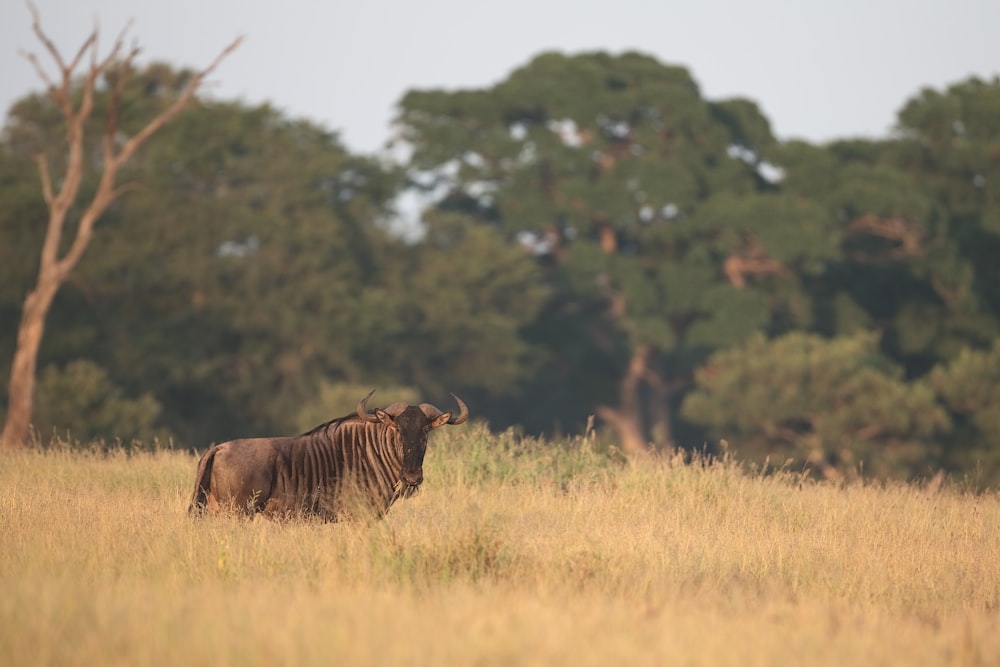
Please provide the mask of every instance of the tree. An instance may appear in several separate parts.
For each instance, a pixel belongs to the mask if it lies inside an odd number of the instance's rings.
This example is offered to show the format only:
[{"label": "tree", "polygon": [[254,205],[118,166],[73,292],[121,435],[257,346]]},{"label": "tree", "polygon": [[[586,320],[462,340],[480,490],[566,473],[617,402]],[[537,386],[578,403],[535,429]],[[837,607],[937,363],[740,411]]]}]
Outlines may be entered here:
[{"label": "tree", "polygon": [[[59,76],[55,81],[49,78],[35,53],[26,56],[48,88],[49,97],[61,114],[66,126],[67,153],[63,172],[54,176],[47,157],[40,153],[36,158],[44,199],[48,208],[48,222],[41,252],[37,281],[24,300],[10,378],[7,415],[0,441],[0,447],[15,448],[24,444],[31,421],[37,358],[44,332],[47,314],[59,289],[71,275],[90,243],[96,223],[109,206],[131,186],[117,184],[119,171],[149,138],[189,105],[202,82],[242,40],[237,38],[206,68],[192,75],[179,95],[165,108],[138,130],[123,136],[119,121],[121,95],[131,76],[138,48],[124,49],[124,30],[107,55],[102,58],[98,51],[98,30],[93,31],[68,63],[42,29],[38,12],[32,7],[34,32],[56,64]],[[101,176],[94,192],[75,225],[74,235],[65,248],[63,237],[69,217],[74,212],[88,162],[84,149],[87,124],[91,117],[102,80],[108,87],[99,165]],[[83,59],[89,56],[90,64],[79,79],[77,73]]]},{"label": "tree", "polygon": [[62,370],[50,365],[41,371],[36,386],[38,404],[34,418],[36,436],[42,443],[50,436],[60,437],[67,432],[71,442],[90,443],[103,440],[108,444],[109,433],[124,446],[130,446],[137,441],[149,443],[157,439],[165,445],[172,434],[155,425],[162,406],[149,392],[135,399],[126,398],[101,367],[87,360],[78,360],[68,364]]},{"label": "tree", "polygon": [[928,376],[928,381],[949,411],[955,427],[945,440],[946,448],[941,463],[948,469],[954,471],[977,471],[993,484],[1000,482],[1000,432],[1000,412],[997,408],[1000,403],[1000,338],[996,338],[988,349],[964,348],[955,358],[934,368]]},{"label": "tree", "polygon": [[423,240],[393,257],[361,297],[360,316],[354,323],[357,353],[371,373],[380,371],[437,396],[447,397],[448,390],[492,398],[515,393],[525,378],[537,370],[539,350],[523,337],[523,329],[534,320],[549,292],[540,275],[540,267],[528,253],[510,244],[493,229],[474,225],[462,214],[434,212],[427,218],[428,230]]},{"label": "tree", "polygon": [[714,353],[696,373],[696,387],[685,399],[681,410],[686,418],[705,426],[714,438],[731,440],[741,452],[762,461],[768,456],[780,463],[787,457],[796,464],[806,463],[828,478],[854,474],[860,468],[879,477],[913,475],[928,461],[928,451],[935,435],[950,428],[950,418],[936,401],[933,389],[921,382],[905,382],[900,368],[879,352],[877,334],[866,332],[830,339],[795,331],[770,341],[759,335],[744,344]]},{"label": "tree", "polygon": [[965,346],[983,347],[1000,333],[1000,264],[995,260],[1000,254],[1000,86],[1000,76],[987,81],[973,78],[953,84],[943,91],[925,90],[908,101],[898,113],[898,140],[890,145],[889,159],[914,175],[920,188],[929,193],[943,210],[947,221],[947,240],[919,270],[943,305],[946,315],[935,361],[952,358]]},{"label": "tree", "polygon": [[765,116],[748,100],[705,101],[688,72],[641,54],[588,53],[577,56],[544,53],[491,89],[450,92],[417,90],[403,97],[398,121],[401,139],[413,148],[409,169],[414,181],[443,194],[435,209],[463,213],[469,221],[492,227],[537,256],[552,289],[549,303],[530,333],[547,345],[545,364],[524,395],[558,395],[579,425],[595,410],[616,430],[623,449],[634,453],[674,443],[673,411],[677,396],[689,384],[693,368],[717,347],[738,342],[756,331],[769,331],[808,321],[808,306],[799,273],[815,272],[838,251],[830,214],[822,207],[779,194],[760,153],[774,142]]},{"label": "tree", "polygon": [[[168,127],[131,165],[144,175],[144,188],[109,210],[101,225],[109,232],[94,240],[94,255],[80,271],[81,289],[72,292],[98,322],[99,339],[76,352],[98,360],[132,394],[152,390],[163,405],[163,419],[183,442],[196,444],[252,432],[281,433],[297,427],[294,417],[299,407],[312,399],[321,382],[371,382],[371,370],[359,363],[357,326],[366,290],[380,278],[380,268],[399,247],[377,224],[387,210],[396,177],[375,162],[348,153],[335,134],[304,120],[292,120],[267,105],[249,107],[236,102],[216,101],[190,110]],[[135,96],[144,96],[146,78],[170,80],[179,76],[162,65],[136,74]],[[130,224],[135,218],[147,221],[143,228]]]}]

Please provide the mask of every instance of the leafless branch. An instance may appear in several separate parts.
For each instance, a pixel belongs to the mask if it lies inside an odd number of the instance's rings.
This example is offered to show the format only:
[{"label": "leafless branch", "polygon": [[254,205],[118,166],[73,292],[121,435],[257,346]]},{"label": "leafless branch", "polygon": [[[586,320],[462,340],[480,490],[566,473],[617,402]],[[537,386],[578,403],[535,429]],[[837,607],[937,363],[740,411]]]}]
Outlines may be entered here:
[{"label": "leafless branch", "polygon": [[[134,25],[134,21],[130,19],[122,29],[115,41],[115,46],[112,51],[116,55],[124,44],[125,39],[128,33]],[[134,42],[129,54],[126,58],[127,61],[130,61],[139,53],[140,49]],[[105,63],[110,62],[110,59],[106,59]]]},{"label": "leafless branch", "polygon": [[752,276],[777,275],[783,273],[785,268],[781,261],[762,257],[747,257],[739,255],[730,255],[723,263],[723,271],[731,285],[741,290],[748,284],[747,277]]},{"label": "leafless branch", "polygon": [[881,238],[895,245],[880,254],[861,251],[852,253],[855,261],[874,262],[883,259],[894,260],[920,256],[926,251],[927,245],[923,231],[916,225],[901,217],[896,216],[882,217],[872,214],[865,214],[851,221],[845,229],[846,236],[870,235]]},{"label": "leafless branch", "polygon": [[52,185],[51,177],[46,156],[40,153],[34,156],[34,158],[39,170],[40,179],[42,183],[43,196],[47,205],[51,206],[53,202],[54,196]]},{"label": "leafless branch", "polygon": [[132,59],[137,52],[134,48],[123,64],[119,75],[111,92],[106,116],[105,131],[102,144],[105,162],[112,160],[114,155],[113,147],[114,137],[117,131],[121,96],[131,78],[132,68]]},{"label": "leafless branch", "polygon": [[[111,149],[114,135],[117,129],[121,96],[130,80],[134,69],[133,64],[141,50],[135,45],[121,62],[120,73],[111,92],[106,120],[105,139],[104,146],[106,159],[110,159],[112,155]],[[110,65],[110,61],[101,64],[102,71]],[[121,37],[116,45],[116,52],[121,43]]]},{"label": "leafless branch", "polygon": [[[66,72],[67,68],[57,48],[44,32],[41,27],[41,22],[39,12],[33,3],[29,1],[27,4],[33,17],[33,31],[49,52],[59,67],[61,73]],[[82,53],[96,37],[93,33],[90,38],[86,40],[80,50]]]},{"label": "leafless branch", "polygon": [[122,164],[153,134],[185,108],[205,78],[215,70],[224,58],[234,51],[242,42],[244,38],[240,36],[221,52],[210,65],[193,76],[176,100],[127,142],[116,158],[117,164]]},{"label": "leafless branch", "polygon": [[[91,71],[98,73],[105,71],[110,64],[119,58],[119,54],[123,51],[124,45],[124,41],[128,31],[131,27],[133,22],[129,21],[116,39],[112,48],[107,55],[99,62],[92,64]],[[140,51],[139,46],[133,46],[123,61],[129,63],[133,61]]]},{"label": "leafless branch", "polygon": [[36,55],[27,51],[21,50],[20,55],[29,61],[32,65],[40,79],[41,79],[48,89],[53,90],[55,86],[42,67]]},{"label": "leafless branch", "polygon": [[[88,39],[84,42],[71,62],[68,66],[64,66],[61,62],[59,63],[63,70],[64,76],[70,76],[77,68],[84,55],[89,51],[93,54],[97,54],[98,28],[95,26]],[[40,33],[40,28],[37,28],[36,34]]]},{"label": "leafless branch", "polygon": [[[182,111],[190,101],[206,76],[215,70],[222,60],[238,47],[243,39],[242,35],[236,39],[216,57],[210,65],[193,76],[181,93],[170,106],[162,111],[140,131],[129,139],[117,153],[114,151],[113,138],[118,126],[107,125],[104,141],[105,163],[99,186],[93,200],[81,219],[77,229],[77,234],[65,256],[59,261],[60,271],[64,276],[74,267],[89,245],[95,223],[107,208],[124,190],[114,186],[118,171],[148,138]],[[134,48],[126,61],[126,69],[130,66],[130,60],[138,51]],[[113,108],[109,113],[117,113],[117,109]],[[113,105],[117,103],[113,98]]]},{"label": "leafless branch", "polygon": [[748,282],[747,278],[751,276],[780,275],[784,273],[786,269],[783,263],[778,260],[768,257],[765,249],[751,233],[743,236],[741,247],[723,261],[723,271],[731,285],[739,289],[745,288]]},{"label": "leafless branch", "polygon": [[92,34],[96,35],[95,39],[94,48],[90,50],[91,55],[90,62],[90,67],[93,69],[97,62],[100,50],[99,35],[99,23],[96,15],[94,18],[94,26]]},{"label": "leafless branch", "polygon": [[[137,186],[131,183],[116,185],[119,170],[140,145],[188,104],[203,81],[242,41],[242,37],[235,40],[206,68],[190,79],[180,95],[116,153],[114,143],[118,122],[118,105],[139,49],[133,46],[123,60],[121,76],[113,88],[105,126],[104,159],[96,191],[80,218],[68,251],[60,260],[61,240],[66,219],[78,195],[84,167],[84,130],[93,110],[96,83],[121,56],[128,25],[122,32],[105,59],[99,55],[97,26],[68,65],[42,28],[37,8],[27,0],[33,19],[33,30],[60,69],[60,77],[58,83],[49,78],[36,55],[30,53],[25,56],[48,87],[49,94],[61,111],[66,125],[67,156],[65,170],[57,191],[44,153],[35,157],[41,181],[43,196],[49,210],[49,219],[42,247],[36,285],[25,298],[11,372],[7,414],[0,440],[0,446],[14,448],[25,443],[30,426],[37,359],[46,317],[55,296],[63,283],[72,278],[72,272],[89,244],[97,221],[119,196]],[[75,109],[72,94],[76,71],[89,50],[90,66],[83,75],[81,100]]]},{"label": "leafless branch", "polygon": [[127,192],[131,192],[138,191],[142,187],[137,183],[133,182],[129,182],[120,185],[113,190],[112,195],[112,200],[116,199]]}]

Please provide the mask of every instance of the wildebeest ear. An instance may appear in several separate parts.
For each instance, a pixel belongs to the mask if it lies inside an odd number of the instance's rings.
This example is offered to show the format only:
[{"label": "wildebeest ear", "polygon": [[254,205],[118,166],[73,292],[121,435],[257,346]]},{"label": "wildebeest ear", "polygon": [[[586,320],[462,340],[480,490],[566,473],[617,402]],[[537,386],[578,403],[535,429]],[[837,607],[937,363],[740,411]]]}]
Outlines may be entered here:
[{"label": "wildebeest ear", "polygon": [[376,418],[383,423],[391,425],[395,423],[395,418],[390,414],[384,410],[376,408],[374,411]]},{"label": "wildebeest ear", "polygon": [[430,421],[430,429],[436,428],[448,422],[452,416],[450,412],[446,412],[441,414],[437,417]]}]

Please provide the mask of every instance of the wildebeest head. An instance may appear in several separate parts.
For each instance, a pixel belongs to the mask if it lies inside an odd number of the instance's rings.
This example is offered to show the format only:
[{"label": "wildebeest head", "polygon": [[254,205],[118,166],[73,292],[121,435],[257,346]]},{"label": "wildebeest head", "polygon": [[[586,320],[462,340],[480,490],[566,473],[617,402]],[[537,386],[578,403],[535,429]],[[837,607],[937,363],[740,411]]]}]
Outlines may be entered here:
[{"label": "wildebeest head", "polygon": [[418,406],[397,402],[384,409],[375,409],[372,414],[367,412],[366,405],[374,390],[360,400],[357,409],[357,414],[362,420],[375,423],[380,422],[399,435],[398,440],[402,448],[402,478],[399,482],[400,490],[405,496],[413,493],[423,480],[422,466],[426,450],[428,435],[431,430],[445,424],[456,425],[465,422],[468,417],[468,408],[458,396],[451,394],[460,407],[459,415],[453,416],[451,412],[443,412],[431,404],[423,403]]}]

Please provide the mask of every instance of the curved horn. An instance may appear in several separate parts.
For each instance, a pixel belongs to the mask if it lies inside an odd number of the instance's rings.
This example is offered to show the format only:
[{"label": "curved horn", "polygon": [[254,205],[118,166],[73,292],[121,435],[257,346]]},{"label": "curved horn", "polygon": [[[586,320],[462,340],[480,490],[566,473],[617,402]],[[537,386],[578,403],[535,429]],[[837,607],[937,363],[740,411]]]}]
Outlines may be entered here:
[{"label": "curved horn", "polygon": [[425,403],[421,403],[419,407],[426,417],[430,420],[436,419],[438,417],[442,414],[442,411],[435,406],[431,404]]},{"label": "curved horn", "polygon": [[408,407],[406,403],[400,402],[396,402],[384,408],[384,412],[394,417],[399,417],[406,408]]},{"label": "curved horn", "polygon": [[367,422],[374,422],[379,421],[377,417],[368,413],[366,410],[366,404],[369,399],[376,391],[373,389],[359,401],[356,412],[357,412],[358,417]]},{"label": "curved horn", "polygon": [[447,424],[452,425],[457,425],[466,421],[469,415],[469,411],[466,405],[458,396],[453,393],[451,394],[460,407],[460,413],[448,420]]}]

